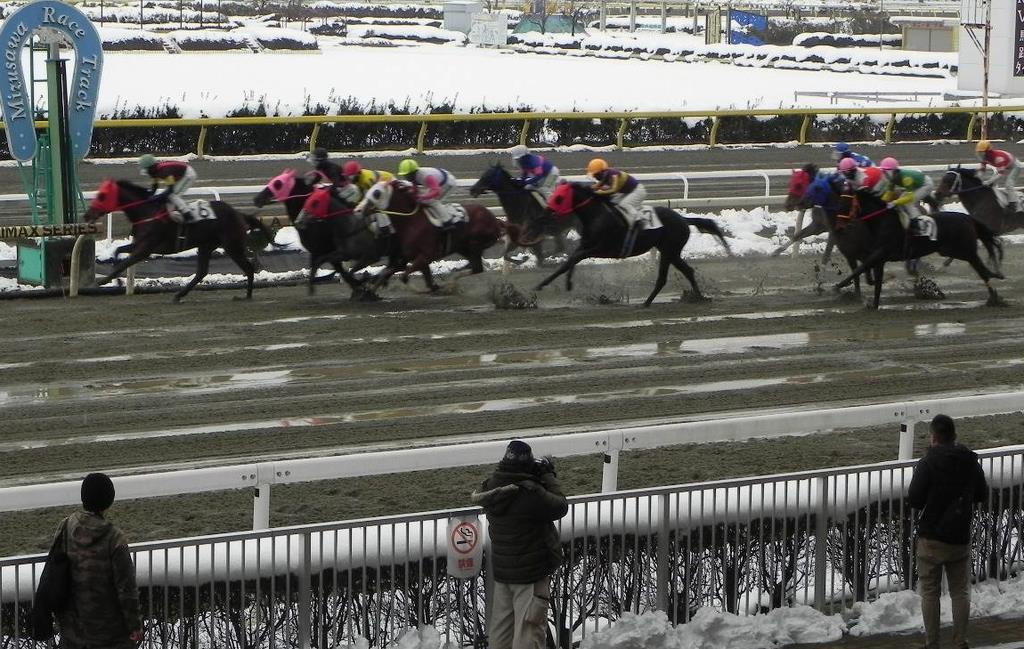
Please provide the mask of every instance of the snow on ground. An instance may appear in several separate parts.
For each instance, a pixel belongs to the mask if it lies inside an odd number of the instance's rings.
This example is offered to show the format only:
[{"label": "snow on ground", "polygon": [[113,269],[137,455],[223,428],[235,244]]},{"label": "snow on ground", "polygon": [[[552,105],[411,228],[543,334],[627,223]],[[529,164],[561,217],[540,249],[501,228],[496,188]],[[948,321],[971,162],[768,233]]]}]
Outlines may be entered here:
[{"label": "snow on ground", "polygon": [[[152,67],[152,54],[112,53],[107,56],[98,112],[109,115],[116,107],[157,107],[168,103],[178,107],[185,117],[221,116],[263,97],[284,114],[301,114],[307,103],[332,105],[352,95],[363,102],[410,104],[416,110],[451,99],[461,112],[482,106],[528,106],[535,110],[565,111],[574,110],[682,110],[829,105],[829,98],[794,98],[794,91],[827,89],[837,92],[892,91],[940,92],[953,89],[955,80],[753,68],[714,63],[689,63],[544,56],[478,48],[422,45],[415,48],[331,47],[320,53],[296,53],[286,56],[207,53],[174,55],[174,68],[189,71],[188,79],[171,91],[159,75],[148,75],[138,72]],[[373,74],[340,77],[322,73],[331,70],[375,70]],[[425,74],[409,74],[410,65]]]},{"label": "snow on ground", "polygon": [[[640,649],[646,647],[657,647],[661,649],[768,649],[788,644],[813,643],[836,641],[846,633],[861,636],[922,631],[919,595],[911,591],[882,594],[875,602],[855,604],[845,617],[838,614],[829,616],[805,606],[777,609],[765,615],[737,616],[708,608],[699,610],[689,623],[673,627],[664,613],[659,611],[640,615],[627,614],[608,629],[594,634],[583,642],[583,649]],[[972,617],[1012,616],[1017,617],[1024,615],[1024,575],[1005,581],[989,581],[973,586],[971,598]],[[952,623],[949,598],[943,597],[942,619],[944,624]]]}]

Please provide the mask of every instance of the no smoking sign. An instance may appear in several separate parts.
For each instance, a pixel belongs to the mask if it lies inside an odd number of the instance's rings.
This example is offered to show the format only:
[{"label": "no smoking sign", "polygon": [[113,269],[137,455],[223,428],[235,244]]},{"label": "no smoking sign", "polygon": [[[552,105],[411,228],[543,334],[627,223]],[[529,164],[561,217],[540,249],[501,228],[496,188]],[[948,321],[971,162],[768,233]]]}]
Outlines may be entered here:
[{"label": "no smoking sign", "polygon": [[475,516],[453,518],[449,520],[447,537],[448,541],[447,564],[447,573],[456,578],[466,579],[474,577],[480,572],[482,561],[483,548],[479,518]]}]

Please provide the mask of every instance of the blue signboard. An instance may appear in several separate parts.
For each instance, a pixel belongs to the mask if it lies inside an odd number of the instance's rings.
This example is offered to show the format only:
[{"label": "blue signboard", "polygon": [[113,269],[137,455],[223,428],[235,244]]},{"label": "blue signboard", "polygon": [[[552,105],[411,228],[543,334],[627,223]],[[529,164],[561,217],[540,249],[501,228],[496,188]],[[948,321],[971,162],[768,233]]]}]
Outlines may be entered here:
[{"label": "blue signboard", "polygon": [[764,35],[767,30],[768,24],[767,16],[739,10],[729,10],[729,43],[736,44],[764,45]]},{"label": "blue signboard", "polygon": [[31,109],[31,90],[26,82],[22,53],[35,31],[45,28],[58,30],[73,44],[76,55],[74,75],[68,82],[69,95],[68,99],[69,127],[73,157],[77,160],[84,158],[90,148],[103,62],[102,42],[96,28],[84,14],[76,8],[55,0],[38,0],[11,13],[0,29],[0,44],[4,52],[4,71],[0,78],[0,95],[9,148],[13,157],[23,163],[32,160],[36,154],[37,144]]}]

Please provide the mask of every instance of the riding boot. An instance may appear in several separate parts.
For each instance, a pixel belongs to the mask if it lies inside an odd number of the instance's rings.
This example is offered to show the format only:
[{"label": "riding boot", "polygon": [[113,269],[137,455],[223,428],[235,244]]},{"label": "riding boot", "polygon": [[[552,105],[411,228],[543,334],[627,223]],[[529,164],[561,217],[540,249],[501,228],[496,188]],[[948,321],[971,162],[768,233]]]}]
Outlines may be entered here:
[{"label": "riding boot", "polygon": [[1018,203],[1014,202],[1009,202],[1007,206],[1007,211],[1009,215],[1014,216],[1018,211]]},{"label": "riding boot", "polygon": [[640,221],[634,221],[627,231],[620,256],[622,259],[630,256],[633,250],[642,225]]}]

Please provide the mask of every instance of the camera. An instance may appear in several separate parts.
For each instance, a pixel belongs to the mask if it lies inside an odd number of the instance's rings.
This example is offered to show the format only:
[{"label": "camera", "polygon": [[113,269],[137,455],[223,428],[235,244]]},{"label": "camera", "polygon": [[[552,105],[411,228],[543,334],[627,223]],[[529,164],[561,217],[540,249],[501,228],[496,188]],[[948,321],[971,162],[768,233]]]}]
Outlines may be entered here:
[{"label": "camera", "polygon": [[553,459],[549,456],[545,456],[540,458],[536,458],[534,461],[534,470],[537,475],[551,474],[556,476]]}]

